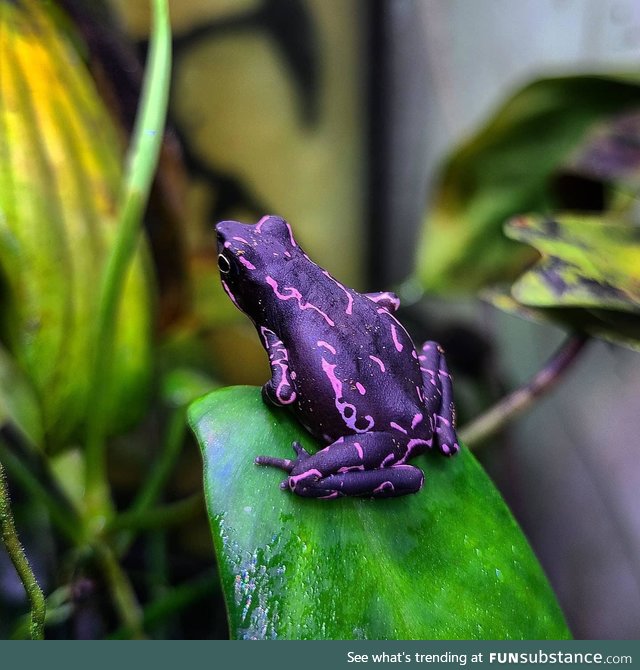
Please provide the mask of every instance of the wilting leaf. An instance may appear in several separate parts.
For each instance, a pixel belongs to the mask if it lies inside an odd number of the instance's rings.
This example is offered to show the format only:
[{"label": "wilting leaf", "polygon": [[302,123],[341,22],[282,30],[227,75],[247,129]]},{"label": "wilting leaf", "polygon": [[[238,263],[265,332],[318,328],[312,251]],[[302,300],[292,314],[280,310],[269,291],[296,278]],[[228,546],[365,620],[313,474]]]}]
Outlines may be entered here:
[{"label": "wilting leaf", "polygon": [[505,227],[505,232],[510,238],[533,245],[542,255],[542,259],[512,286],[513,297],[524,305],[542,307],[568,306],[627,311],[640,315],[640,227],[624,223],[609,222],[599,217],[574,216],[564,215],[554,219],[532,216],[513,219]]},{"label": "wilting leaf", "polygon": [[529,249],[515,245],[502,235],[502,225],[507,219],[524,212],[549,213],[562,204],[557,195],[552,177],[567,165],[579,166],[573,153],[594,124],[610,116],[640,107],[640,86],[631,78],[595,76],[573,76],[540,80],[524,88],[504,104],[486,126],[458,148],[447,160],[442,170],[431,211],[427,214],[416,274],[426,289],[435,292],[472,291],[494,282],[513,280],[533,258]]},{"label": "wilting leaf", "polygon": [[[2,282],[0,324],[2,339],[35,388],[42,410],[47,442],[51,448],[62,445],[79,432],[85,416],[95,332],[99,278],[114,234],[116,200],[121,179],[122,143],[97,94],[83,63],[55,26],[47,10],[53,5],[32,0],[0,3],[0,275]],[[112,431],[135,418],[144,406],[150,368],[150,294],[142,249],[130,270],[119,315],[110,382],[103,391]]]},{"label": "wilting leaf", "polygon": [[296,639],[564,638],[569,635],[558,605],[528,544],[490,480],[467,450],[452,460],[434,454],[416,461],[426,472],[426,486],[418,495],[382,500],[344,498],[330,502],[300,498],[278,488],[284,473],[254,465],[254,458],[261,454],[290,457],[292,440],[299,440],[308,447],[314,443],[287,411],[266,407],[256,387],[235,387],[218,390],[193,403],[188,414],[202,450],[205,469],[205,493],[233,637]]}]

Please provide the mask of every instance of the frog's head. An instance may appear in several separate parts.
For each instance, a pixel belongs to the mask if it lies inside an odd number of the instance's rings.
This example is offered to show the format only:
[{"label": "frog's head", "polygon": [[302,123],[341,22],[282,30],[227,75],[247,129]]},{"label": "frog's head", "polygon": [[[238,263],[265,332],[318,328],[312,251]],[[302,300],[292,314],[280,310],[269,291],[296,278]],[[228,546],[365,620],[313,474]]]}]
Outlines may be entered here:
[{"label": "frog's head", "polygon": [[290,226],[283,218],[276,216],[265,216],[255,225],[244,224],[236,221],[222,221],[216,225],[218,253],[218,266],[223,287],[233,302],[244,312],[256,321],[260,321],[263,311],[274,294],[269,282],[280,275],[284,268],[300,251],[293,237]]}]

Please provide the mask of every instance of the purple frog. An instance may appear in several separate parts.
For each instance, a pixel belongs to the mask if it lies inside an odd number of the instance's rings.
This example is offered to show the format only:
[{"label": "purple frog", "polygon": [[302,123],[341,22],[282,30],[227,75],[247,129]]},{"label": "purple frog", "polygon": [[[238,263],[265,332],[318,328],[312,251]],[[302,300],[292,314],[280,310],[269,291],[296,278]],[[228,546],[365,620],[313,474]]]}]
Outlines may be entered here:
[{"label": "purple frog", "polygon": [[217,224],[218,265],[224,289],[236,306],[252,319],[269,357],[272,377],[262,388],[263,398],[276,406],[288,406],[308,432],[328,446],[311,455],[297,442],[292,443],[296,458],[288,459],[260,456],[255,463],[280,468],[289,474],[281,486],[301,496],[328,499],[344,496],[394,497],[419,491],[425,478],[421,470],[406,461],[435,447],[447,457],[458,452],[452,386],[442,349],[436,342],[425,342],[419,355],[406,331],[393,314],[399,307],[399,299],[390,292],[362,294],[345,286],[312,261],[297,244],[288,223],[278,216],[264,216],[255,226],[227,220]]}]

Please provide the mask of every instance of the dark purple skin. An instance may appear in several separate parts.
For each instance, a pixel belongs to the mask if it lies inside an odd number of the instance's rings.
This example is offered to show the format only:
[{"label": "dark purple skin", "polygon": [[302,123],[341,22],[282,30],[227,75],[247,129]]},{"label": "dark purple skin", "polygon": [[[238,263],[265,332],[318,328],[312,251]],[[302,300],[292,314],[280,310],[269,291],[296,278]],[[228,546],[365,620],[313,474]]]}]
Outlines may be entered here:
[{"label": "dark purple skin", "polygon": [[269,357],[273,377],[263,386],[263,399],[275,405],[289,407],[304,427],[327,446],[312,456],[294,442],[295,459],[284,459],[260,456],[255,463],[279,468],[290,474],[281,486],[301,496],[328,499],[344,496],[394,497],[419,491],[425,479],[421,470],[406,461],[435,447],[447,457],[458,452],[451,381],[441,347],[436,342],[426,342],[418,355],[408,334],[393,315],[400,302],[393,293],[361,294],[343,285],[308,258],[294,240],[290,226],[281,217],[265,216],[255,226],[227,220],[217,224],[218,264],[224,289],[236,306],[252,319]]}]

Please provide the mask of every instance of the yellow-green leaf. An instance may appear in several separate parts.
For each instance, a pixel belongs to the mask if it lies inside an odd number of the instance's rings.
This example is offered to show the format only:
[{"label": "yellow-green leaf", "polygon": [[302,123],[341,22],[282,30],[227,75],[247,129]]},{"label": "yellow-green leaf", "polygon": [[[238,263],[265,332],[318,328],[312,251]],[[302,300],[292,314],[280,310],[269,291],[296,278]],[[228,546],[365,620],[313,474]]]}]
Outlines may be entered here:
[{"label": "yellow-green leaf", "polygon": [[505,225],[505,233],[512,239],[530,244],[542,254],[541,260],[512,285],[512,294],[520,302],[528,306],[547,307],[562,306],[596,308],[626,311],[640,314],[640,226],[604,220],[599,217],[562,215],[552,219],[537,216],[517,217]]},{"label": "yellow-green leaf", "polygon": [[[52,5],[34,0],[0,3],[0,276],[2,280],[1,338],[35,389],[41,408],[48,447],[57,449],[78,434],[86,416],[99,280],[114,233],[118,190],[121,182],[122,140],[107,113],[86,68],[71,45],[57,29],[50,13]],[[111,432],[134,419],[144,406],[150,371],[150,289],[143,248],[130,269],[119,315],[110,382],[104,390]]]}]

